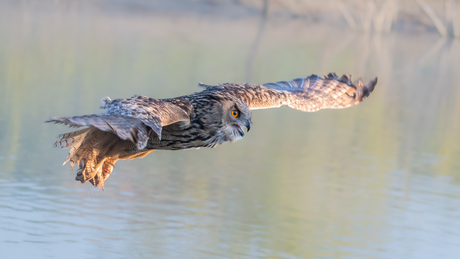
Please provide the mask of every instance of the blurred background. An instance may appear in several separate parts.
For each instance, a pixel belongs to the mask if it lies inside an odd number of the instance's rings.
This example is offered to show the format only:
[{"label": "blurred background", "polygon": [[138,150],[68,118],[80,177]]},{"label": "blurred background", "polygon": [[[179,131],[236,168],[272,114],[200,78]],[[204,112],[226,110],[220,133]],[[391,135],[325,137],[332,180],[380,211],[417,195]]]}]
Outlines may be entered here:
[{"label": "blurred background", "polygon": [[[460,1],[398,0],[339,1],[287,0],[144,0],[42,1],[0,0],[0,258],[7,258],[284,258],[458,258],[460,251],[460,65]],[[366,80],[379,76],[379,82],[373,94],[360,105],[345,110],[323,110],[312,114],[285,108],[253,111],[253,127],[242,141],[209,149],[182,151],[157,151],[142,159],[118,162],[103,191],[76,181],[68,165],[62,166],[68,151],[52,148],[57,135],[71,130],[61,126],[42,123],[51,116],[67,116],[98,113],[101,97],[126,98],[138,93],[160,99],[198,92],[197,83],[214,84],[227,82],[260,84],[333,72],[348,73]]]}]

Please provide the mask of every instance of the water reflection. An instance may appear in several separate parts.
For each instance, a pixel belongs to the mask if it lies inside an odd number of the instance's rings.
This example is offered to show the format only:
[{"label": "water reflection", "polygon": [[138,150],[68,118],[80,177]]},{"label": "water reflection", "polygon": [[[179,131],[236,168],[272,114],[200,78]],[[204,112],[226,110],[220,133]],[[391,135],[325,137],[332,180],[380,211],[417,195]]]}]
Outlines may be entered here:
[{"label": "water reflection", "polygon": [[[369,258],[454,258],[459,252],[460,183],[459,170],[460,140],[459,41],[427,36],[405,35],[367,36],[316,26],[308,26],[297,20],[268,20],[252,64],[252,72],[247,80],[248,57],[260,24],[257,18],[232,18],[187,14],[172,19],[166,15],[142,16],[114,13],[81,13],[76,9],[35,12],[25,9],[1,6],[0,11],[0,118],[0,251],[2,258],[31,257],[60,257],[64,254],[74,257],[124,257],[129,253],[132,257],[201,258],[255,257],[306,258],[362,257]],[[308,114],[287,108],[254,111],[251,131],[242,141],[209,150],[174,152],[155,152],[145,159],[120,162],[104,192],[76,183],[68,167],[60,167],[66,152],[52,148],[51,144],[62,128],[41,123],[51,114],[62,115],[95,113],[102,96],[125,97],[137,93],[159,98],[182,95],[198,89],[196,83],[244,82],[263,83],[330,71],[362,75],[366,78],[379,75],[379,85],[374,94],[360,106],[344,110],[330,110]]]}]

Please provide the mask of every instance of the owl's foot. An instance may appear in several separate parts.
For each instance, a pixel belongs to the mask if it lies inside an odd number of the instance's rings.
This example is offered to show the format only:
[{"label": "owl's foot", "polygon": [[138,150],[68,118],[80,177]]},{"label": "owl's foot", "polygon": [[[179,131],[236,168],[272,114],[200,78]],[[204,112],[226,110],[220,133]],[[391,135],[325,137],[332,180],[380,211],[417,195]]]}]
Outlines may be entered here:
[{"label": "owl's foot", "polygon": [[81,161],[78,168],[77,173],[75,180],[79,181],[82,183],[89,181],[92,185],[99,188],[104,189],[104,182],[110,175],[114,167],[114,163],[118,160],[113,160],[109,158],[105,158],[94,167],[86,166],[86,160]]},{"label": "owl's foot", "polygon": [[101,168],[91,180],[89,180],[92,185],[93,183],[93,186],[98,187],[104,190],[104,182],[110,175],[113,170],[114,166],[114,163],[118,160],[113,160],[106,158],[108,159],[105,159],[101,167]]}]

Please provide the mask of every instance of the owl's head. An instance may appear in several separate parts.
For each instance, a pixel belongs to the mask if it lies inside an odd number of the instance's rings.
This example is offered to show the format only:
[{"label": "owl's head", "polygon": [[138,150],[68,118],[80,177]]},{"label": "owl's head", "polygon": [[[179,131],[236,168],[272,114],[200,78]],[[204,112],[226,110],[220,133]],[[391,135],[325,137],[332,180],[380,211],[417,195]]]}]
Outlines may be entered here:
[{"label": "owl's head", "polygon": [[244,136],[244,132],[243,127],[246,127],[247,131],[249,131],[251,126],[251,111],[245,103],[236,97],[230,96],[230,98],[224,103],[222,116],[223,128],[225,135],[228,139],[226,140],[232,142],[240,139]]}]

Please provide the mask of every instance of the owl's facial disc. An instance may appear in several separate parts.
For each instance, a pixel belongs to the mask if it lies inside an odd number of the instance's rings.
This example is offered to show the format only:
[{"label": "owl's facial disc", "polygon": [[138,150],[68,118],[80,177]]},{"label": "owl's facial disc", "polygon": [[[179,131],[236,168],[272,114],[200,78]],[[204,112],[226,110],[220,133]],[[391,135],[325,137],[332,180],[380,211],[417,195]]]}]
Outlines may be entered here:
[{"label": "owl's facial disc", "polygon": [[223,121],[224,125],[226,125],[225,129],[225,133],[227,140],[233,142],[239,140],[243,138],[245,134],[244,127],[249,131],[251,127],[251,112],[247,105],[240,100],[235,98],[229,95],[231,100],[223,105],[223,109],[225,110],[225,114],[223,116]]},{"label": "owl's facial disc", "polygon": [[[236,122],[240,122],[245,119],[244,118],[240,118],[240,114],[241,114],[239,110],[235,108],[236,109],[231,110],[231,116],[235,118],[238,121]],[[244,137],[244,132],[240,125],[236,124],[233,124],[233,126],[234,126],[241,137]],[[251,126],[251,122],[250,120],[246,120],[246,122],[244,125],[247,129],[248,133],[249,131]]]},{"label": "owl's facial disc", "polygon": [[230,113],[233,118],[234,122],[232,125],[236,131],[236,133],[240,135],[242,137],[244,137],[245,134],[243,129],[242,128],[243,126],[247,128],[247,131],[249,131],[251,127],[251,123],[250,118],[247,118],[247,116],[239,111],[238,109],[234,108]]}]

